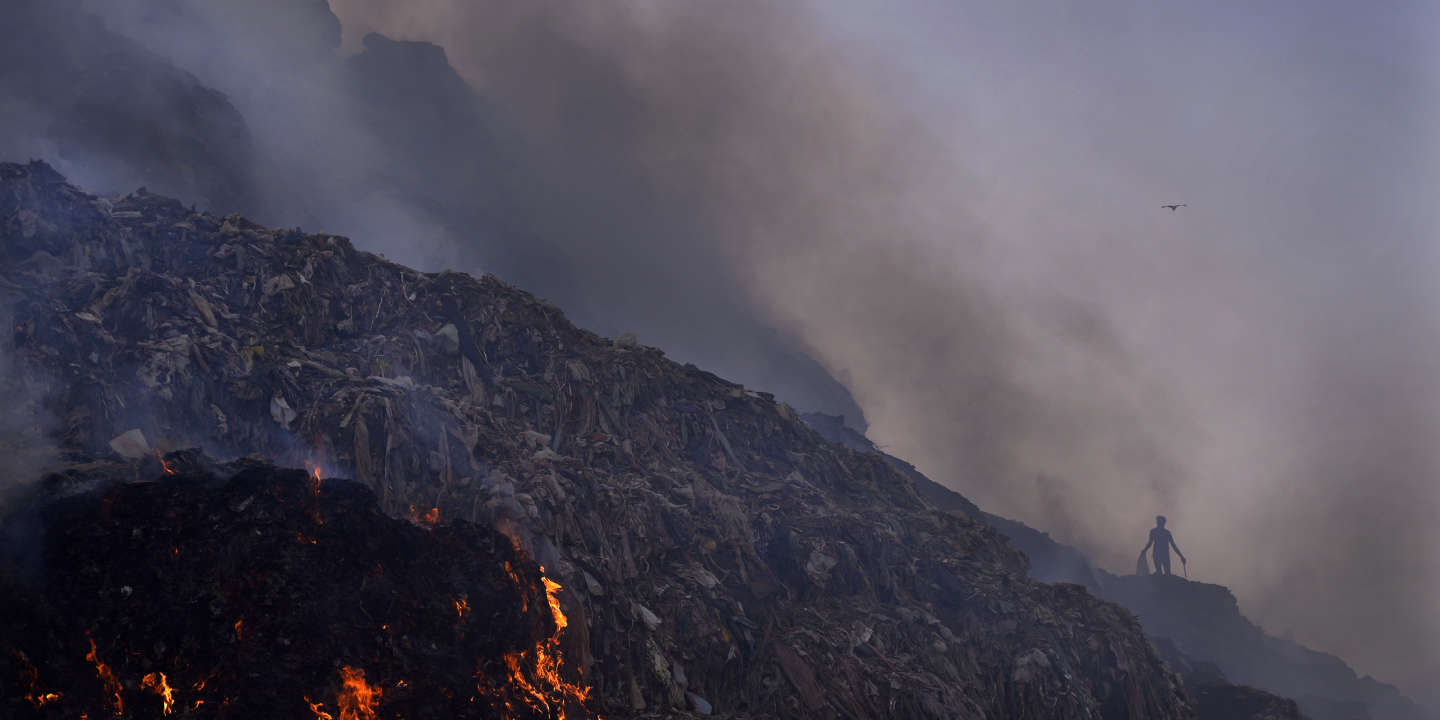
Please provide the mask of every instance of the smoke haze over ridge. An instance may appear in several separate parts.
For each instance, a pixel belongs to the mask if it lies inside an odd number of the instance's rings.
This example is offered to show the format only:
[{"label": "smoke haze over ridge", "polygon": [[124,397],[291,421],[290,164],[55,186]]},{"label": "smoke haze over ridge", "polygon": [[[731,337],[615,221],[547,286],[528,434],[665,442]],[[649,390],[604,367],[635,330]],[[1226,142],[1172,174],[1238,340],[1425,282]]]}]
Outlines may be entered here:
[{"label": "smoke haze over ridge", "polygon": [[[856,394],[878,441],[990,510],[1026,520],[1080,545],[1109,567],[1126,568],[1154,513],[1166,512],[1201,576],[1232,585],[1256,619],[1414,689],[1439,668],[1440,618],[1429,605],[1440,576],[1435,518],[1436,342],[1435,257],[1422,187],[1435,190],[1433,141],[1422,102],[1433,96],[1435,75],[1423,41],[1424,8],[1383,15],[1285,2],[1258,14],[1239,4],[1171,11],[1107,2],[1081,12],[1046,3],[1021,10],[913,2],[887,13],[865,8],[717,12],[633,2],[630,14],[567,14],[559,3],[515,15],[446,1],[394,8],[349,0],[335,4],[347,24],[441,42],[473,84],[557,123],[556,98],[586,97],[586,75],[551,71],[549,33],[585,47],[622,92],[621,113],[585,115],[619,138],[646,132],[637,162],[700,201],[693,240],[723,245],[746,288]],[[1171,201],[1190,204],[1174,214],[1157,206]]]},{"label": "smoke haze over ridge", "polygon": [[[1232,586],[1253,619],[1417,693],[1440,669],[1440,531],[1435,531],[1440,342],[1432,198],[1437,188],[1436,59],[1423,33],[1440,19],[1418,2],[1382,13],[1293,2],[1156,8],[1109,0],[1084,7],[1042,2],[1022,8],[909,0],[884,11],[862,4],[607,4],[335,0],[348,51],[409,52],[364,42],[365,32],[438,43],[483,101],[472,119],[492,132],[460,144],[479,167],[441,167],[446,143],[399,148],[349,124],[366,91],[314,36],[340,40],[326,13],[295,10],[296,55],[257,44],[267,31],[237,31],[216,51],[184,23],[245,25],[232,14],[160,25],[111,9],[111,25],[228,94],[250,126],[263,159],[255,174],[275,195],[261,205],[275,220],[354,235],[362,246],[420,266],[491,270],[557,301],[580,323],[608,333],[641,328],[641,340],[809,407],[845,404],[823,380],[806,389],[762,386],[826,374],[842,381],[864,410],[875,440],[990,511],[1019,518],[1082,547],[1103,565],[1127,570],[1155,513],[1166,514],[1198,577]],[[413,173],[434,172],[486,199],[462,210],[431,211]],[[245,17],[268,29],[281,3],[256,3]],[[391,169],[413,150],[436,151],[425,167]],[[461,222],[500,217],[478,237],[458,232]],[[505,183],[484,180],[492,167],[512,174]],[[152,2],[162,18],[186,16]]]}]

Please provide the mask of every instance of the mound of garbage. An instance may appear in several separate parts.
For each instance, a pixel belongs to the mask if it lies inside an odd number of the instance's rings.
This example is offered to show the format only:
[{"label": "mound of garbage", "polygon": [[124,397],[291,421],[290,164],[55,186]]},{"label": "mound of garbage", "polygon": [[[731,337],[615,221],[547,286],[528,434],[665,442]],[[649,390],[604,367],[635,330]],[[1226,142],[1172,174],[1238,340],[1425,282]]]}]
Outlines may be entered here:
[{"label": "mound of garbage", "polygon": [[608,714],[652,712],[801,717],[1028,717],[1189,718],[1190,702],[1128,613],[1071,585],[1045,585],[1027,578],[1024,557],[984,524],[936,511],[917,494],[914,484],[881,459],[827,443],[782,403],[622,338],[612,341],[573,327],[555,307],[490,277],[420,273],[355,249],[342,237],[265,228],[236,217],[212,217],[145,191],[110,200],[84,194],[43,164],[0,166],[0,308],[9,318],[10,392],[34,417],[59,450],[135,457],[190,446],[223,458],[258,454],[283,465],[317,464],[369,487],[389,516],[465,521],[501,530],[562,587],[554,596],[570,623],[560,648],[594,687],[596,709]]}]

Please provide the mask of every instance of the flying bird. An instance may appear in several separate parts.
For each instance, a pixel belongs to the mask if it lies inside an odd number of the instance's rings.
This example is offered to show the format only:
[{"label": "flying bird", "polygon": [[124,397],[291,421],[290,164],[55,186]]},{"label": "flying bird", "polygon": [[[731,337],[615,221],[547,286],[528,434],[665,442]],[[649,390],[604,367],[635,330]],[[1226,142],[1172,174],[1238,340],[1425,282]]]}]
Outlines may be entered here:
[{"label": "flying bird", "polygon": [[1176,211],[1180,207],[1187,207],[1187,204],[1172,204],[1168,205],[1162,205],[1161,207],[1166,209],[1170,209],[1172,212]]}]

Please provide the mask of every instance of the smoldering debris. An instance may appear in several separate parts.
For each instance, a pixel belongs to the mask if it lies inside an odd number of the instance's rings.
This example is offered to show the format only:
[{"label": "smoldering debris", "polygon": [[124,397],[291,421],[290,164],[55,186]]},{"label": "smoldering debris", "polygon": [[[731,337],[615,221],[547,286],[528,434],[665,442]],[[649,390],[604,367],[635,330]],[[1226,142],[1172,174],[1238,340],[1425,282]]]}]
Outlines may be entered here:
[{"label": "smoldering debris", "polygon": [[[93,461],[48,479],[51,485],[88,480],[104,485],[94,492],[44,502],[43,571],[28,582],[0,574],[0,608],[10,629],[0,641],[0,705],[6,718],[99,717],[269,717],[550,718],[584,711],[584,702],[549,685],[534,660],[559,632],[540,571],[497,532],[461,522],[426,528],[382,515],[371,492],[358,484],[250,461],[221,466],[191,451],[136,463]],[[579,683],[578,673],[555,658],[558,676]]]}]

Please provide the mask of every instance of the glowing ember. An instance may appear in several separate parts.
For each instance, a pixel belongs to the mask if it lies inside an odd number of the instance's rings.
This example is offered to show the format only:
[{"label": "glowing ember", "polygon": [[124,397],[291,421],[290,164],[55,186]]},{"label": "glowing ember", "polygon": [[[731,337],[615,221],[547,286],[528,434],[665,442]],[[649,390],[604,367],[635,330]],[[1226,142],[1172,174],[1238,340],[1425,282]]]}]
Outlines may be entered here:
[{"label": "glowing ember", "polygon": [[466,598],[462,597],[454,600],[454,604],[459,618],[463,621],[464,618],[470,607]]},{"label": "glowing ember", "polygon": [[524,591],[531,585],[517,573],[508,561],[502,564],[507,574],[516,585],[522,589],[521,595],[522,609],[522,613],[528,613],[529,607],[529,593]]},{"label": "glowing ember", "polygon": [[165,473],[171,475],[175,475],[176,471],[167,462],[159,450],[155,450],[155,454],[161,465]]},{"label": "glowing ember", "polygon": [[438,507],[433,507],[427,511],[422,515],[414,505],[410,505],[407,515],[408,519],[413,523],[432,528],[440,522],[440,512]]},{"label": "glowing ember", "polygon": [[376,720],[376,709],[381,697],[381,689],[366,683],[364,670],[346,666],[341,668],[341,674],[343,686],[337,700],[341,720]]},{"label": "glowing ember", "polygon": [[317,544],[317,540],[309,537],[300,532],[296,532],[296,537],[297,541],[302,544]]},{"label": "glowing ember", "polygon": [[235,622],[233,626],[237,643],[239,642],[243,642],[243,619],[240,619]]},{"label": "glowing ember", "polygon": [[94,640],[87,635],[87,639],[90,645],[90,649],[85,658],[96,666],[97,674],[104,683],[106,692],[113,695],[112,710],[116,717],[123,715],[123,700],[121,696],[121,685],[118,679],[109,667],[98,659],[98,652]]},{"label": "glowing ember", "polygon": [[165,674],[158,672],[152,672],[142,677],[141,688],[151,690],[161,697],[163,702],[162,715],[168,715],[172,713],[174,704],[173,689],[169,686]]},{"label": "glowing ember", "polygon": [[[310,468],[311,472],[307,479],[310,492],[313,498],[318,501],[323,482],[320,465],[306,460],[305,465]],[[318,508],[311,511],[311,516],[316,525],[323,525],[325,521]],[[313,544],[313,540],[309,541]]]}]

